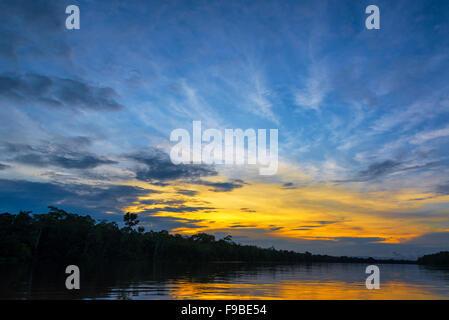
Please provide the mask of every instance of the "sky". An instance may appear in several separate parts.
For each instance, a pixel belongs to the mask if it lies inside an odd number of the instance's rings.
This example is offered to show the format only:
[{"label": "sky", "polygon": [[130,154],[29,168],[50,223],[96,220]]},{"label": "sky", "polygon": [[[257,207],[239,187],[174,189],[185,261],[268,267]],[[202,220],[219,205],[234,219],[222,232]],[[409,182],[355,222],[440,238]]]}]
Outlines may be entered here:
[{"label": "sky", "polygon": [[[123,213],[136,212],[146,230],[163,230],[188,235],[206,231],[220,239],[230,233],[236,242],[298,251],[336,255],[411,258],[449,248],[449,1],[316,0],[312,1],[45,1],[1,0],[0,7],[0,212],[17,213],[21,210],[45,212],[50,205],[78,214],[88,214],[96,219],[121,222]],[[264,176],[252,165],[172,164],[169,155],[171,148],[170,133],[178,127],[192,131],[192,121],[201,121],[203,128],[279,129],[279,165],[276,175]],[[365,8],[373,3],[380,8],[380,30],[367,30]],[[80,30],[67,30],[65,7],[74,4],[80,8]]]}]

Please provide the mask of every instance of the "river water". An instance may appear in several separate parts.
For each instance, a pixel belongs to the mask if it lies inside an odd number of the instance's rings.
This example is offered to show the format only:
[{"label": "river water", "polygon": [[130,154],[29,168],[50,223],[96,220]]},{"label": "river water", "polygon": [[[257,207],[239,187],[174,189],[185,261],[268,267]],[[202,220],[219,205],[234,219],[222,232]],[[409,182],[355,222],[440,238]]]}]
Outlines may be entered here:
[{"label": "river water", "polygon": [[41,268],[32,272],[16,267],[3,270],[0,276],[0,298],[15,299],[313,299],[449,299],[449,269],[425,267],[416,265],[380,264],[380,290],[368,290],[365,285],[366,276],[364,264],[340,264],[336,263],[283,265],[269,264],[215,263],[196,265],[149,265],[132,263],[134,264],[107,265],[85,268],[81,266],[81,290],[66,290],[64,267]]}]

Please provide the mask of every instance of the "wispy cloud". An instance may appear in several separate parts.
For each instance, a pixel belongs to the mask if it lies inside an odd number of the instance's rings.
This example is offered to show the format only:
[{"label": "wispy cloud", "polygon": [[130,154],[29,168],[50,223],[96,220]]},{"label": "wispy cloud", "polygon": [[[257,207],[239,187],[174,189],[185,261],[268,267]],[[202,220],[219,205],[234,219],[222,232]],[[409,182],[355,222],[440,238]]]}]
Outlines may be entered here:
[{"label": "wispy cloud", "polygon": [[449,136],[449,127],[445,127],[445,128],[423,132],[417,134],[411,139],[411,143],[416,144],[421,144],[427,142],[427,141],[435,139]]},{"label": "wispy cloud", "polygon": [[319,63],[313,61],[309,77],[307,77],[304,83],[304,87],[296,91],[295,96],[295,102],[299,107],[308,109],[319,110],[324,99],[329,89],[328,87],[327,76],[323,66],[319,66]]}]

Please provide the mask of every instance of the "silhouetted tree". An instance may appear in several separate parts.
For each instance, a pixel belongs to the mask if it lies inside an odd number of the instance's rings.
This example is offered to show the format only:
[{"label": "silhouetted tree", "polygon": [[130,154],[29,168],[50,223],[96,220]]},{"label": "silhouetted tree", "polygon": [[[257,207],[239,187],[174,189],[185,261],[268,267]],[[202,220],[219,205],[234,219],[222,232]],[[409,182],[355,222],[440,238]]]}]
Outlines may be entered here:
[{"label": "silhouetted tree", "polygon": [[129,213],[129,212],[125,214],[123,218],[125,226],[130,229],[130,230],[140,222],[141,221],[137,220],[138,216],[137,214],[131,213]]}]

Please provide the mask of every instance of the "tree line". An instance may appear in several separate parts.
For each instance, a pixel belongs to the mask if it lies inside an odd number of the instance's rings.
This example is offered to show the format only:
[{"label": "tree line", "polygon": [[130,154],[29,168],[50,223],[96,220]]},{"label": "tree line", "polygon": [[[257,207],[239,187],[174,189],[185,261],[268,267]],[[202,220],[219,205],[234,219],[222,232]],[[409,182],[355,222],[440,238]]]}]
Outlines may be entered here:
[{"label": "tree line", "polygon": [[277,250],[273,248],[262,248],[252,245],[245,245],[234,242],[230,235],[217,240],[214,235],[203,233],[188,236],[176,234],[171,234],[167,231],[147,231],[139,225],[138,214],[127,213],[123,216],[124,226],[120,228],[117,222],[97,221],[88,215],[81,215],[70,213],[55,207],[49,207],[49,212],[42,214],[34,214],[22,211],[17,214],[4,213],[0,215],[0,263],[14,263],[31,264],[39,262],[57,263],[108,262],[139,260],[148,262],[225,261],[260,262],[330,262],[369,263],[379,262],[386,263],[414,263],[406,260],[376,260],[372,258],[338,257],[326,255],[316,255],[308,252],[302,253],[285,250]]},{"label": "tree line", "polygon": [[417,261],[418,264],[426,265],[445,266],[449,266],[449,251],[440,251],[442,252],[432,254],[424,255],[425,256],[419,258]]}]

